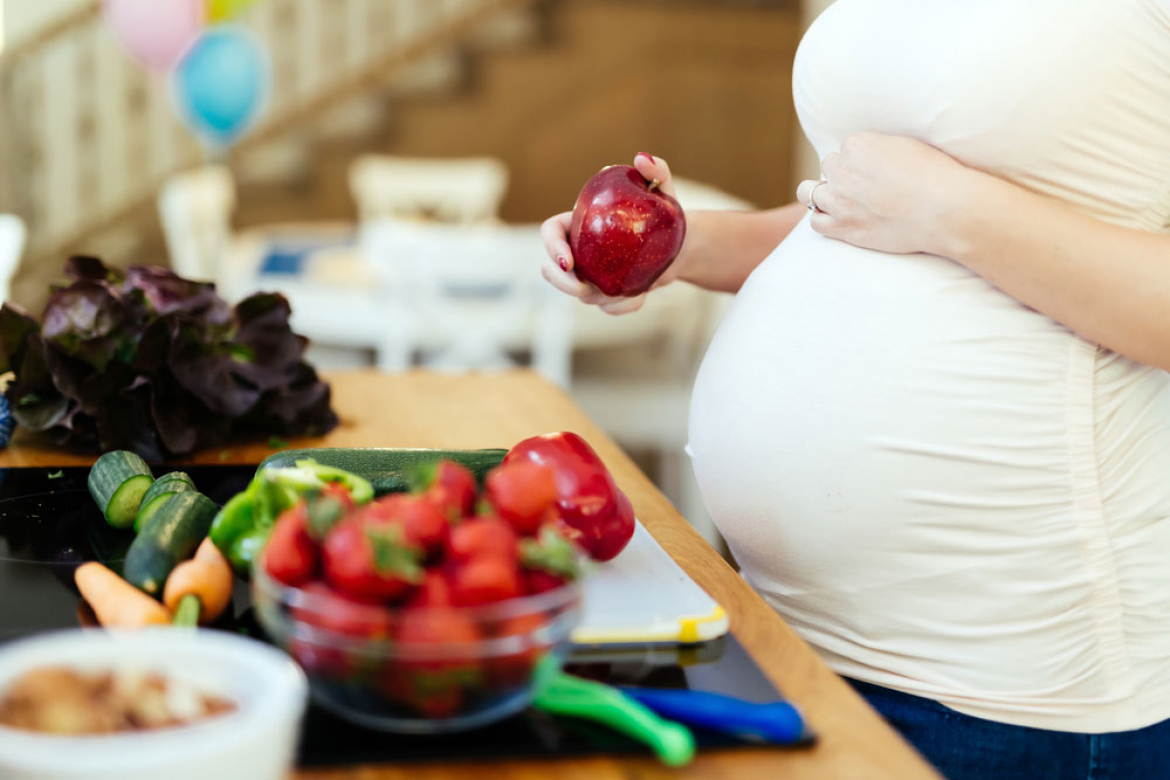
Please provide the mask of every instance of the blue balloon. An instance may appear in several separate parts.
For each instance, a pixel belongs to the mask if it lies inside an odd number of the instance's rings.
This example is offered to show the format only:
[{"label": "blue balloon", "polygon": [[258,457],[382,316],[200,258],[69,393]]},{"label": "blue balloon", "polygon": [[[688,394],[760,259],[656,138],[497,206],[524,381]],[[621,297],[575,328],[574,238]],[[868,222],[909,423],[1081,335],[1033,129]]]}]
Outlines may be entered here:
[{"label": "blue balloon", "polygon": [[228,146],[243,133],[257,116],[268,89],[269,71],[266,53],[252,34],[239,26],[222,26],[205,31],[178,64],[174,73],[174,90],[180,113],[195,133],[218,146]]}]

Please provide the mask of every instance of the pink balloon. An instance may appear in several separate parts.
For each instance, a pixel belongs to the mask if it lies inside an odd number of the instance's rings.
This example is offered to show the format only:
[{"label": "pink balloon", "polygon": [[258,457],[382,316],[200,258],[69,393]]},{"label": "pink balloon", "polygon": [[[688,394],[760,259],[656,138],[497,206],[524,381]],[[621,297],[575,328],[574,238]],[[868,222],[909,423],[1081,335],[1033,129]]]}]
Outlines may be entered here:
[{"label": "pink balloon", "polygon": [[145,66],[158,70],[166,70],[173,66],[195,39],[204,22],[204,0],[104,0],[103,7],[105,17],[115,36],[132,57]]}]

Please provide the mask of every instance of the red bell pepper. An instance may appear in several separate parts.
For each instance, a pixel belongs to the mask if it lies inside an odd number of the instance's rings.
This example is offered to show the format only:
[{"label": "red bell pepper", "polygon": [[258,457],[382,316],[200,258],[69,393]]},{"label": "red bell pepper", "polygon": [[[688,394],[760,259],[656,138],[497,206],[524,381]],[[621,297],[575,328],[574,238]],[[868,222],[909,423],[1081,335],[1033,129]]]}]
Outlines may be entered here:
[{"label": "red bell pepper", "polygon": [[520,442],[510,450],[504,461],[504,465],[520,460],[529,460],[552,468],[556,477],[559,516],[567,534],[595,560],[603,561],[613,559],[626,545],[634,533],[635,521],[630,502],[617,486],[604,464],[586,441],[570,431],[534,437]]}]

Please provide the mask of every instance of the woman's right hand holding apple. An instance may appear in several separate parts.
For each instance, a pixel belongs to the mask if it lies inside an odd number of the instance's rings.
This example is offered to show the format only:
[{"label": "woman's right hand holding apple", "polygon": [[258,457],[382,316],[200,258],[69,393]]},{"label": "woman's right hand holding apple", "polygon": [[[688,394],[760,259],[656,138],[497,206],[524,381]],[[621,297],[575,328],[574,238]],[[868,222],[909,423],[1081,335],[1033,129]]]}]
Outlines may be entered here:
[{"label": "woman's right hand holding apple", "polygon": [[[573,212],[564,212],[547,219],[540,230],[548,256],[542,265],[542,274],[547,281],[559,290],[578,299],[585,304],[595,305],[608,314],[617,315],[634,312],[644,305],[646,293],[630,297],[613,297],[606,295],[593,285],[579,279],[574,272],[575,262],[569,243],[569,234]],[[635,156],[634,167],[647,181],[658,180],[660,191],[675,198],[675,192],[669,168],[665,161],[643,152]],[[651,289],[655,289],[680,278],[682,261],[686,252],[686,242],[682,251],[655,282]]]}]

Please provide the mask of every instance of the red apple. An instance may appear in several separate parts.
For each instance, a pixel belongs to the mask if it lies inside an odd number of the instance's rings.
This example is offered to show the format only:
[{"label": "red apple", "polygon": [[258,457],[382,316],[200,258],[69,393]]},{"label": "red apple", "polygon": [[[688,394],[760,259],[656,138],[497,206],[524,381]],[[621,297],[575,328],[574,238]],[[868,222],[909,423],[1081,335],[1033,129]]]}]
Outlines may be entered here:
[{"label": "red apple", "polygon": [[657,181],[649,182],[632,166],[616,165],[605,167],[585,184],[577,200],[571,221],[570,242],[577,277],[591,283],[608,296],[635,296],[648,290],[676,257],[684,240],[686,227],[684,214],[676,199],[660,191]]}]

